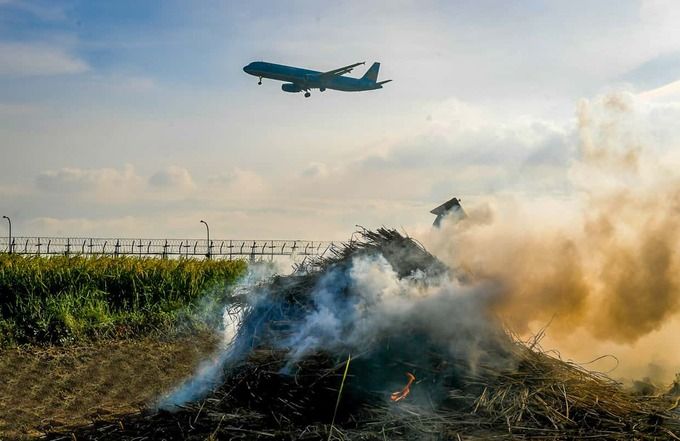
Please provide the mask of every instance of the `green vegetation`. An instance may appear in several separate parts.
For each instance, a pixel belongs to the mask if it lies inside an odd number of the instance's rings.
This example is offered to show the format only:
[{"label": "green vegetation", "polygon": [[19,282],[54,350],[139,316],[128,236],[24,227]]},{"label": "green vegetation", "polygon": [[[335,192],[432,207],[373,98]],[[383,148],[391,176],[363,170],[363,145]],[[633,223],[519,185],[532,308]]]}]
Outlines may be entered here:
[{"label": "green vegetation", "polygon": [[90,339],[134,336],[157,331],[168,332],[203,326],[212,326],[219,317],[219,305],[223,305],[229,295],[229,287],[246,269],[245,261],[213,261],[189,259],[171,260],[125,257],[27,257],[16,255],[0,254],[0,346],[28,343],[54,343],[63,344]]}]

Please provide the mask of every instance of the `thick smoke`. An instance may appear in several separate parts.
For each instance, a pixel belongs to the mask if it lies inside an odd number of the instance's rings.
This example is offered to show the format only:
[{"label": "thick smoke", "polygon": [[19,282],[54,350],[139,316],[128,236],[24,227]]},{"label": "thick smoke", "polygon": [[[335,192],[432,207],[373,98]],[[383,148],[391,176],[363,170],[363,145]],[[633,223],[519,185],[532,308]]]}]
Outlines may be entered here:
[{"label": "thick smoke", "polygon": [[[498,316],[512,331],[528,335],[549,324],[546,346],[560,350],[565,357],[583,361],[611,353],[622,361],[615,375],[637,377],[652,375],[667,381],[680,366],[680,356],[675,349],[680,303],[679,241],[680,182],[675,173],[665,168],[646,147],[639,129],[634,96],[613,94],[579,105],[577,123],[579,155],[568,167],[573,191],[560,197],[546,196],[527,199],[496,197],[468,209],[469,217],[459,222],[445,222],[442,228],[418,235],[422,242],[453,269],[456,277],[425,275],[419,272],[402,275],[381,255],[356,255],[348,265],[332,267],[323,273],[304,296],[310,302],[300,309],[276,295],[274,284],[247,294],[246,314],[258,318],[239,328],[237,336],[218,357],[202,367],[198,375],[173,392],[162,404],[167,407],[198,397],[215,385],[231,364],[239,361],[260,343],[286,351],[289,370],[300,359],[320,351],[339,356],[376,352],[395,341],[414,357],[426,357],[424,341],[467,365],[470,372],[484,364],[510,364],[510,358],[504,358]],[[264,342],[267,324],[279,320],[294,323],[287,332],[275,332]]]},{"label": "thick smoke", "polygon": [[[490,314],[489,304],[498,293],[497,287],[490,283],[464,284],[445,271],[427,275],[420,269],[407,274],[399,274],[383,255],[373,252],[356,254],[349,261],[331,265],[316,277],[313,285],[293,285],[305,291],[297,292],[298,300],[290,301],[285,283],[301,283],[296,279],[285,279],[280,286],[273,282],[250,287],[242,298],[247,303],[241,306],[242,315],[233,320],[226,315],[231,340],[223,352],[200,367],[195,375],[161,402],[160,407],[171,408],[204,395],[215,387],[232,366],[237,366],[254,348],[261,347],[280,350],[286,354],[286,363],[280,372],[284,375],[294,372],[296,364],[306,357],[321,353],[343,358],[351,354],[369,364],[365,376],[371,376],[374,366],[380,378],[370,382],[374,385],[391,381],[396,373],[399,382],[394,387],[403,382],[403,364],[394,373],[388,370],[383,360],[419,361],[428,359],[433,352],[447,359],[456,360],[456,368],[473,374],[479,365],[508,367],[513,362],[505,346],[509,341],[497,321]],[[392,259],[400,259],[398,252],[392,254]]]},{"label": "thick smoke", "polygon": [[[672,347],[669,328],[680,307],[680,176],[661,162],[646,142],[651,142],[642,129],[634,95],[618,93],[601,97],[593,102],[583,101],[577,110],[579,154],[570,166],[569,173],[573,192],[567,196],[534,198],[529,200],[496,197],[470,210],[468,218],[458,223],[446,223],[441,230],[421,235],[428,248],[452,266],[464,268],[473,279],[494,280],[503,290],[494,300],[493,309],[506,320],[510,327],[521,333],[535,332],[537,328],[550,323],[551,344],[568,355],[594,358],[599,350],[610,351],[622,359],[621,375],[648,375],[647,368],[639,359],[649,357],[647,363]],[[679,360],[666,357],[661,361],[667,368],[663,380],[680,367]]]},{"label": "thick smoke", "polygon": [[289,350],[290,361],[294,363],[303,357],[320,351],[338,354],[356,354],[369,352],[391,337],[399,337],[414,331],[448,350],[450,356],[466,361],[470,369],[474,370],[480,360],[497,363],[496,354],[487,353],[498,329],[491,325],[493,319],[488,316],[488,303],[495,293],[493,285],[466,286],[444,274],[433,279],[418,271],[401,279],[387,260],[382,255],[354,257],[348,270],[340,266],[324,274],[312,292],[313,306],[290,337],[277,343],[281,348]]}]

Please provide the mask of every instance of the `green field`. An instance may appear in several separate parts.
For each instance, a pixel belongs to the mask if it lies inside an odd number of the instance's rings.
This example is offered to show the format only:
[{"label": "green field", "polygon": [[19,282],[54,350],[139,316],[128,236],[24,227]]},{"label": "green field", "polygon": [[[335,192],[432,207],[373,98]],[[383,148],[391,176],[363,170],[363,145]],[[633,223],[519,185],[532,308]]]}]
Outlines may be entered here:
[{"label": "green field", "polygon": [[43,257],[0,254],[0,348],[20,344],[65,344],[105,338],[117,338],[146,335],[156,332],[171,332],[213,326],[220,317],[221,308],[229,294],[229,288],[246,270],[246,263],[242,261],[180,259],[176,260],[124,257],[65,257]]}]

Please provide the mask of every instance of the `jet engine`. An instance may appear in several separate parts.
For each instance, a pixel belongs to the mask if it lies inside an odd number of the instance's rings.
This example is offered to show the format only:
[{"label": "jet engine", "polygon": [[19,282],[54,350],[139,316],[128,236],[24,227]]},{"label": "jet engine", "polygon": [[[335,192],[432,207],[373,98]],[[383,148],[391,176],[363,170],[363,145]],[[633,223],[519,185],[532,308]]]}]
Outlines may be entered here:
[{"label": "jet engine", "polygon": [[283,83],[281,87],[283,91],[293,93],[301,92],[302,91],[301,87],[293,83]]}]

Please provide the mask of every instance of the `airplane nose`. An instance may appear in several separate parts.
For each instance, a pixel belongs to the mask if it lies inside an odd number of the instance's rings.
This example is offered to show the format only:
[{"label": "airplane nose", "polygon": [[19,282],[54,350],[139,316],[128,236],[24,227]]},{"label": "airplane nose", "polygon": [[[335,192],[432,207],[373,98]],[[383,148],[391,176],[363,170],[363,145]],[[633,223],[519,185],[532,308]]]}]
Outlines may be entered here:
[{"label": "airplane nose", "polygon": [[243,67],[243,71],[250,74],[251,72],[251,70],[250,65],[248,65]]}]

